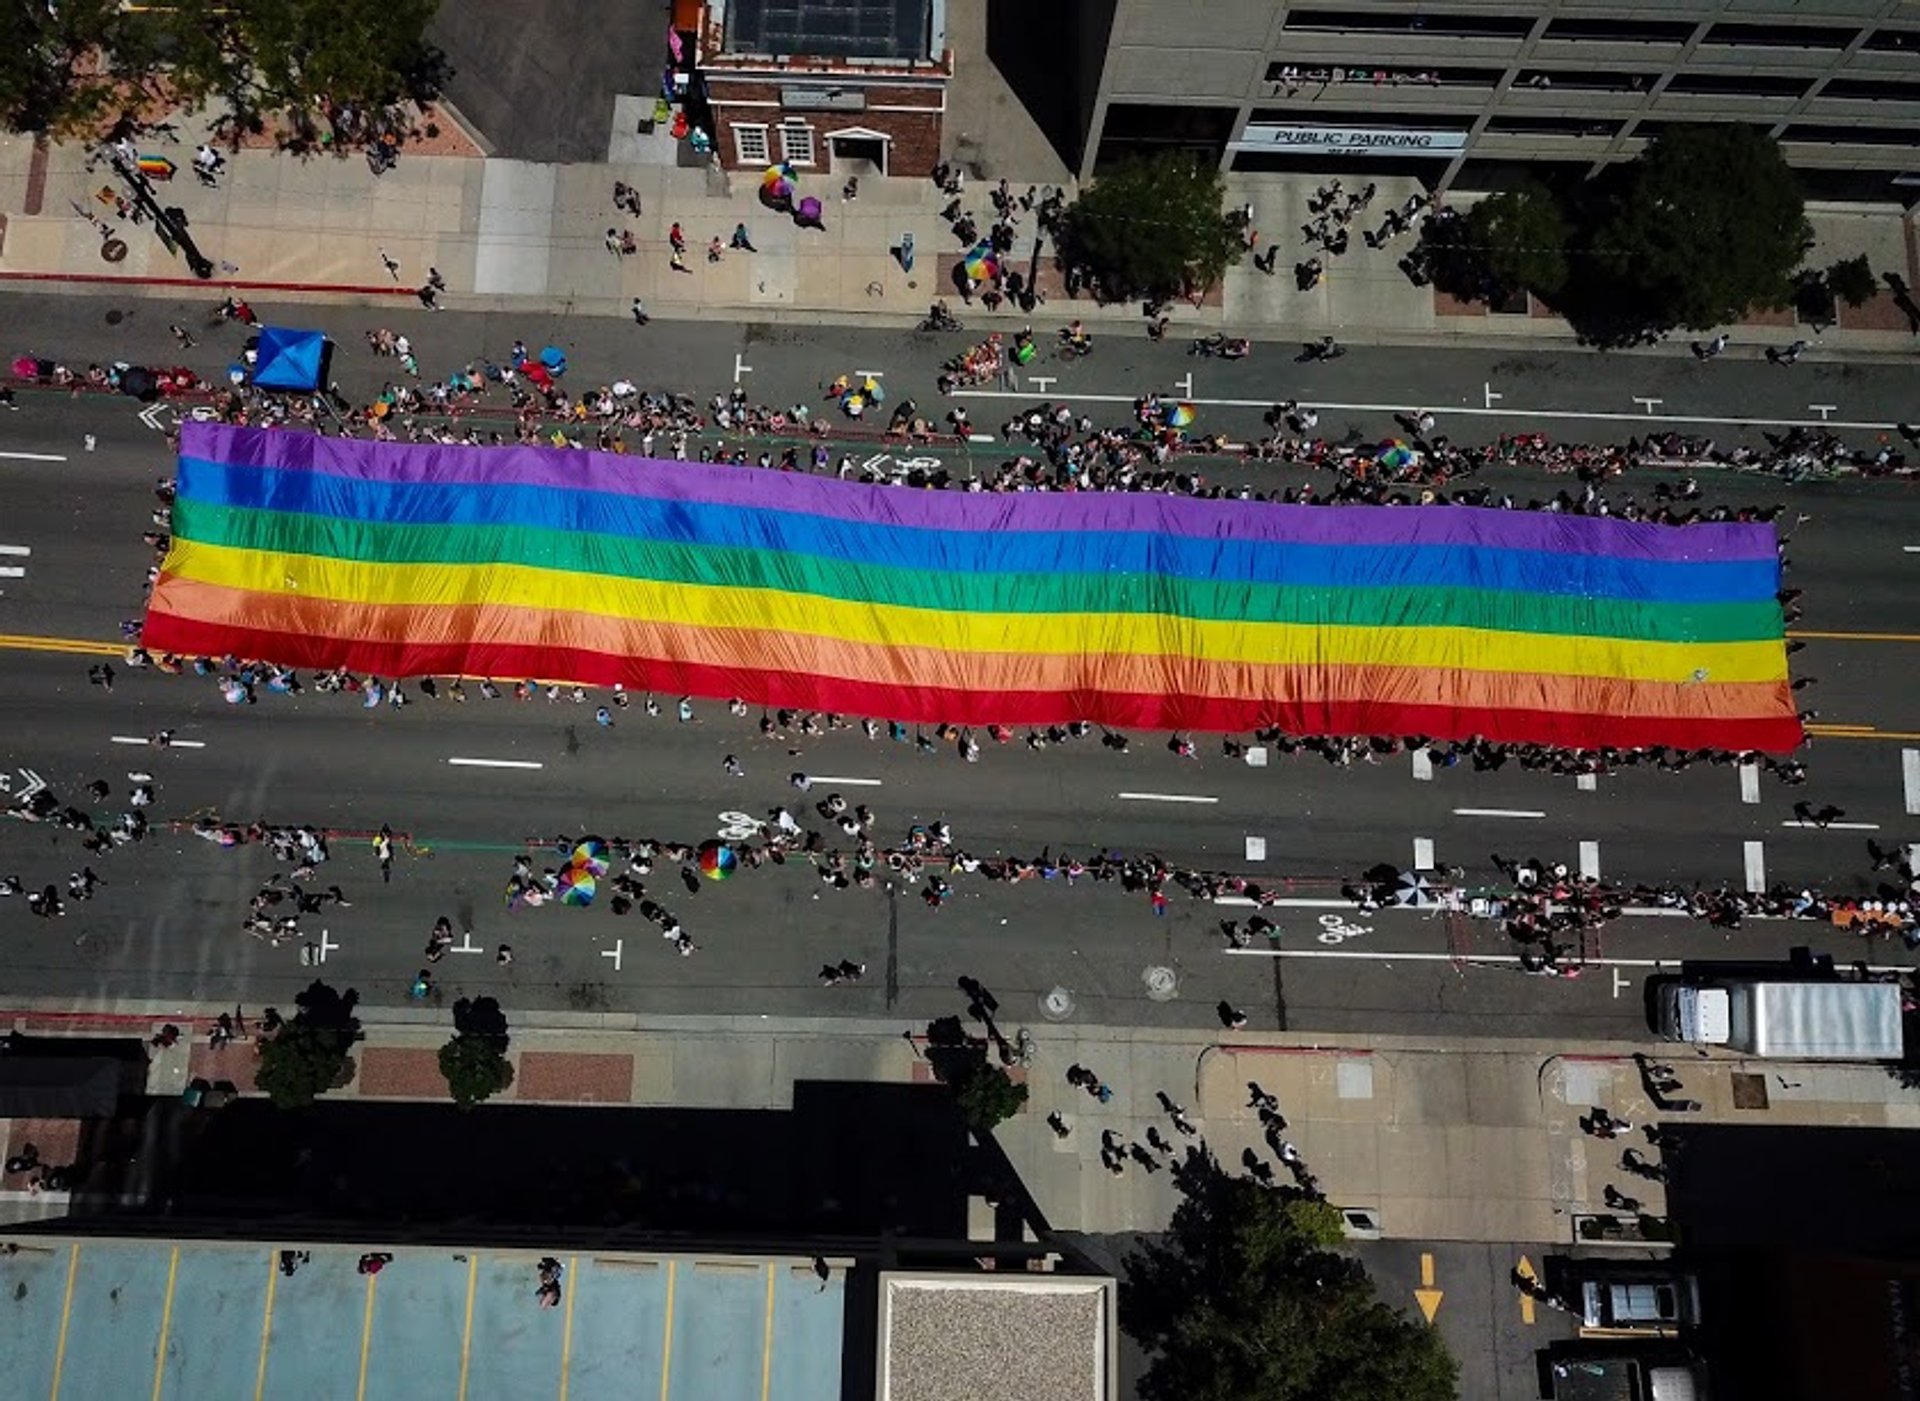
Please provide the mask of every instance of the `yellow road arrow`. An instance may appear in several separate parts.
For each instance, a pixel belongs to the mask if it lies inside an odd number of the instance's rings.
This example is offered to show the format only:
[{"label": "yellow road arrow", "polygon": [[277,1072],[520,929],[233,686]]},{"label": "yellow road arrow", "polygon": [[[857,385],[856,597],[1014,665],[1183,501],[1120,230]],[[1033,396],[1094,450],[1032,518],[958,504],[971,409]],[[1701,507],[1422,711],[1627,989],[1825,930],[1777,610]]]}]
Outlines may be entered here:
[{"label": "yellow road arrow", "polygon": [[1444,1297],[1444,1292],[1434,1287],[1435,1275],[1434,1258],[1431,1253],[1421,1253],[1421,1287],[1414,1291],[1414,1297],[1427,1322],[1432,1324]]},{"label": "yellow road arrow", "polygon": [[1528,1257],[1523,1255],[1516,1266],[1514,1273],[1524,1284],[1520,1297],[1522,1324],[1531,1325],[1535,1323],[1535,1298],[1531,1290],[1538,1285],[1538,1276]]}]

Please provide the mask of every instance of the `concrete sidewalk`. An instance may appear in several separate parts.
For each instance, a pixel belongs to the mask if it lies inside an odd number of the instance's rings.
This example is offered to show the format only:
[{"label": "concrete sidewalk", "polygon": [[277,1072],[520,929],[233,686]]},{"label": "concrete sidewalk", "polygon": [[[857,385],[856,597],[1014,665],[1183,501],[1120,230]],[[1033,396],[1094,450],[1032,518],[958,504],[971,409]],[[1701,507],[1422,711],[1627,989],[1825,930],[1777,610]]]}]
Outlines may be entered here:
[{"label": "concrete sidewalk", "polygon": [[[1366,1213],[1386,1239],[1573,1242],[1579,1217],[1613,1215],[1602,1198],[1609,1183],[1661,1215],[1661,1187],[1620,1170],[1620,1153],[1631,1145],[1658,1159],[1640,1129],[1658,1118],[1642,1090],[1631,1044],[1566,1046],[1514,1041],[1442,1043],[1413,1037],[1234,1035],[1224,1041],[1181,1032],[1035,1023],[1032,1064],[1015,1072],[1032,1088],[1027,1107],[995,1135],[1053,1228],[1099,1234],[1163,1228],[1175,1202],[1169,1173],[1132,1162],[1116,1177],[1099,1161],[1103,1130],[1144,1146],[1149,1125],[1178,1149],[1185,1141],[1158,1097],[1163,1091],[1231,1171],[1251,1153],[1286,1179],[1250,1102],[1249,1081],[1277,1097],[1291,1140],[1331,1201]],[[895,1022],[823,1019],[643,1017],[548,1013],[539,1027],[514,1027],[511,1102],[756,1109],[789,1109],[800,1081],[927,1082],[931,1074],[910,1029]],[[1687,1121],[1898,1127],[1920,1126],[1920,1102],[1898,1090],[1879,1068],[1688,1058],[1675,1062],[1697,1112],[1670,1118]],[[101,1016],[21,1016],[12,1029],[38,1034],[150,1035],[170,1020],[188,1034],[150,1063],[149,1092],[176,1095],[196,1078],[252,1092],[255,1049],[245,1038],[217,1051],[205,1044],[210,1020],[156,1007]],[[424,1008],[370,1013],[354,1081],[336,1097],[445,1101],[435,1052],[451,1033],[445,1011]],[[57,1163],[60,1129],[19,1120],[0,1129],[11,1153],[30,1140]],[[1595,1105],[1635,1125],[1613,1141],[1587,1137],[1576,1121]],[[1067,1083],[1065,1070],[1076,1063],[1093,1071],[1115,1091],[1105,1104]],[[12,1208],[25,1206],[18,1181],[0,1182]],[[1057,1110],[1071,1126],[1063,1139],[1046,1121]],[[989,1232],[993,1213],[976,1202],[977,1227]],[[58,1202],[42,1197],[34,1205],[57,1214]]]},{"label": "concrete sidewalk", "polygon": [[[434,267],[450,284],[443,305],[478,310],[539,306],[623,318],[636,296],[662,318],[724,317],[778,322],[829,319],[911,324],[934,298],[955,295],[947,274],[961,249],[939,213],[946,199],[926,180],[866,179],[851,202],[827,174],[802,172],[798,192],[823,201],[825,229],[802,228],[761,204],[756,177],[699,164],[664,132],[610,135],[608,163],[560,165],[473,156],[410,154],[378,178],[359,157],[298,159],[256,149],[233,154],[218,189],[202,188],[185,168],[200,134],[189,125],[170,154],[184,169],[160,194],[187,211],[192,235],[220,268],[216,285],[196,283],[147,229],[114,223],[130,252],[120,264],[102,262],[100,234],[74,211],[110,212],[95,199],[111,173],[85,170],[83,148],[0,137],[0,280],[60,287],[84,282],[173,295],[183,286],[223,288],[364,302],[411,295]],[[1334,332],[1377,340],[1572,342],[1571,328],[1544,310],[1496,315],[1412,285],[1397,265],[1417,240],[1411,232],[1373,250],[1358,237],[1313,292],[1297,292],[1290,268],[1307,252],[1299,233],[1319,180],[1312,176],[1230,176],[1231,200],[1252,205],[1261,246],[1279,245],[1274,275],[1244,260],[1201,305],[1175,308],[1173,337],[1222,329],[1278,340]],[[1920,287],[1920,240],[1914,217],[1893,209],[1823,206],[1809,212],[1819,240],[1812,264],[1865,252],[1875,270]],[[1886,290],[1819,338],[1822,350],[1905,353],[1918,343],[1908,317]],[[1036,320],[1049,325],[1078,315],[1134,334],[1140,309],[1070,300],[1042,253],[1040,287],[1050,298]],[[1734,338],[1782,344],[1800,333],[1788,312],[1755,316]],[[973,327],[1016,328],[1028,318],[1007,306],[991,315],[976,304],[961,315]],[[1373,211],[1383,214],[1419,188],[1410,178],[1382,178]],[[756,249],[707,261],[708,240],[726,240],[743,223]],[[688,244],[685,273],[669,267],[668,230],[678,222]],[[612,204],[616,180],[639,192],[643,214],[629,217]],[[639,251],[625,257],[606,248],[607,231],[633,234]],[[902,271],[894,252],[908,233],[916,243],[915,273]],[[986,188],[970,184],[963,204],[978,215],[990,214]],[[1029,215],[1013,260],[1024,267],[1033,253]],[[381,250],[401,265],[390,277]]]}]

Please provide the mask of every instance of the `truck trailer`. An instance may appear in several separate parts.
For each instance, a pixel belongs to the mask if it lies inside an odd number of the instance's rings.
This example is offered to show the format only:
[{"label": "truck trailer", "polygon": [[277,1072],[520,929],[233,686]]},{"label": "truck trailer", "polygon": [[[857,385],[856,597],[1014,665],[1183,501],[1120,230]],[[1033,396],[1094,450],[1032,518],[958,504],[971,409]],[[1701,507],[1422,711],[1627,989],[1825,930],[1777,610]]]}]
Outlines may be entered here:
[{"label": "truck trailer", "polygon": [[1782,981],[1744,977],[1706,980],[1679,979],[1657,989],[1657,1031],[1668,1039],[1702,1047],[1721,1046],[1758,1057],[1795,1060],[1884,1061],[1901,1059],[1904,1051],[1901,990],[1895,983],[1840,980]]}]

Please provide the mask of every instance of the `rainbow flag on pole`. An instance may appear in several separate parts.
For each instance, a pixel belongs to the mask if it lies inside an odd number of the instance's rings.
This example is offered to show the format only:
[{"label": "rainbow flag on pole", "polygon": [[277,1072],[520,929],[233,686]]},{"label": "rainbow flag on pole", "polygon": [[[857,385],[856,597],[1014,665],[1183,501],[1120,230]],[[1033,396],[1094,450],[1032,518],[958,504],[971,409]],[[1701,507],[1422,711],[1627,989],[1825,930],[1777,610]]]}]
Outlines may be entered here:
[{"label": "rainbow flag on pole", "polygon": [[152,597],[144,641],[153,651],[249,657],[402,676],[434,673],[573,681],[918,722],[1040,724],[1085,719],[1120,727],[1242,732],[1273,723],[1293,733],[1473,736],[1581,747],[1655,745],[1789,751],[1801,740],[1785,660],[1775,532],[1763,524],[1660,526],[1602,518],[1456,507],[1303,507],[1140,494],[977,494],[866,486],[799,474],[548,449],[409,446],[191,423],[184,426],[173,544]]}]

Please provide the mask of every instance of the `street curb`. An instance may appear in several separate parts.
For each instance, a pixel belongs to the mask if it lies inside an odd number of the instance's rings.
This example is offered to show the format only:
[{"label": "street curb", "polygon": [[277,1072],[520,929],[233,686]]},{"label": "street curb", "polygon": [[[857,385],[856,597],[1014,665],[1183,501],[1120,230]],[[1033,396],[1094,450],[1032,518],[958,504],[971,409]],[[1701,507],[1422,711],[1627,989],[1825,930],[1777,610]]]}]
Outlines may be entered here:
[{"label": "street curb", "polygon": [[313,284],[233,279],[199,279],[191,277],[171,277],[78,273],[50,273],[0,270],[0,282],[28,284],[23,290],[35,290],[34,285],[63,284],[103,285],[126,288],[190,288],[204,290],[272,291],[297,294],[321,295],[401,297],[414,298],[416,294],[412,288],[374,284]]}]

